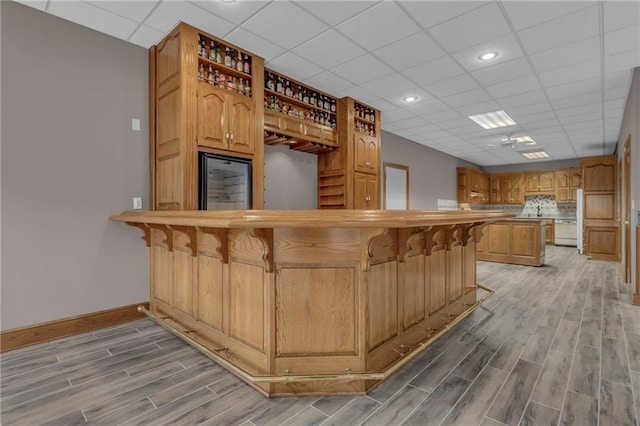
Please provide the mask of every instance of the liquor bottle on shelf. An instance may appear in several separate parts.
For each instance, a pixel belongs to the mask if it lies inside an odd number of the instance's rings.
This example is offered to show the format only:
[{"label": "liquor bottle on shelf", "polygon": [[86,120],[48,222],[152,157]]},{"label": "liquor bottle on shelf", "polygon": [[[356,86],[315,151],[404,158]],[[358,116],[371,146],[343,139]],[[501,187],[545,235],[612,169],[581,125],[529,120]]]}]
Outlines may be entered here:
[{"label": "liquor bottle on shelf", "polygon": [[217,44],[215,50],[214,60],[218,63],[222,63],[222,56],[220,44]]},{"label": "liquor bottle on shelf", "polygon": [[293,96],[297,99],[301,101],[302,101],[303,96],[302,91],[302,87],[299,85],[298,85],[296,94]]},{"label": "liquor bottle on shelf", "polygon": [[220,73],[219,78],[219,87],[224,89],[225,87],[226,89],[227,77],[224,73]]},{"label": "liquor bottle on shelf", "polygon": [[208,58],[211,60],[215,61],[215,44],[213,40],[211,41],[210,42],[209,53]]},{"label": "liquor bottle on shelf", "polygon": [[332,99],[331,102],[330,108],[331,112],[335,113],[336,111],[336,103],[335,99]]},{"label": "liquor bottle on shelf", "polygon": [[208,70],[207,78],[207,82],[212,85],[214,84],[214,77],[213,70],[211,65],[209,65]]},{"label": "liquor bottle on shelf", "polygon": [[251,96],[251,84],[249,80],[247,80],[247,81],[244,88],[244,94],[247,96]]},{"label": "liquor bottle on shelf", "polygon": [[293,94],[290,83],[287,79],[285,86],[285,95],[292,98]]},{"label": "liquor bottle on shelf", "polygon": [[276,91],[281,94],[284,94],[284,89],[282,77],[278,77],[276,85]]},{"label": "liquor bottle on shelf", "polygon": [[200,35],[198,35],[198,55],[204,57],[206,53],[206,52],[204,48],[204,41]]},{"label": "liquor bottle on shelf", "polygon": [[200,63],[199,65],[198,72],[198,76],[197,74],[198,80],[202,81],[204,78],[204,64]]},{"label": "liquor bottle on shelf", "polygon": [[234,69],[236,69],[236,57],[235,52],[232,48],[231,50],[231,60],[230,67]]},{"label": "liquor bottle on shelf", "polygon": [[244,94],[244,86],[245,88],[244,79],[242,78],[240,78],[237,87],[237,92],[240,94]]},{"label": "liquor bottle on shelf", "polygon": [[242,55],[241,52],[238,52],[238,55],[236,63],[236,70],[242,72],[244,68],[243,63]]},{"label": "liquor bottle on shelf", "polygon": [[273,76],[271,73],[268,73],[267,79],[266,82],[266,86],[269,90],[274,91],[275,89],[274,81]]},{"label": "liquor bottle on shelf", "polygon": [[311,95],[309,102],[312,106],[316,106],[316,96],[315,92],[312,92]]},{"label": "liquor bottle on shelf", "polygon": [[226,46],[225,50],[224,65],[228,67],[231,67],[231,55],[230,48]]},{"label": "liquor bottle on shelf", "polygon": [[234,77],[231,77],[231,76],[227,78],[227,90],[234,92],[236,91],[236,86]]},{"label": "liquor bottle on shelf", "polygon": [[250,67],[249,58],[247,54],[244,55],[243,68],[243,72],[247,74],[250,74]]},{"label": "liquor bottle on shelf", "polygon": [[218,70],[216,68],[214,75],[214,83],[213,83],[215,87],[220,87],[220,74]]},{"label": "liquor bottle on shelf", "polygon": [[305,89],[304,87],[303,92],[303,96],[302,101],[305,103],[309,103],[309,98],[306,87]]}]

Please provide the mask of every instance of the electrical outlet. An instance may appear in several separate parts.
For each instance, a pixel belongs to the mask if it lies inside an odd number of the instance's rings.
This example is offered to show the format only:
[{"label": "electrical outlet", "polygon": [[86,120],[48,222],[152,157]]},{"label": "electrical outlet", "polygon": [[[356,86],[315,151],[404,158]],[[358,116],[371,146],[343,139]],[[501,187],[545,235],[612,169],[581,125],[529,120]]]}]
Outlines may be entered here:
[{"label": "electrical outlet", "polygon": [[133,200],[133,209],[136,210],[141,210],[142,208],[142,197],[134,197]]}]

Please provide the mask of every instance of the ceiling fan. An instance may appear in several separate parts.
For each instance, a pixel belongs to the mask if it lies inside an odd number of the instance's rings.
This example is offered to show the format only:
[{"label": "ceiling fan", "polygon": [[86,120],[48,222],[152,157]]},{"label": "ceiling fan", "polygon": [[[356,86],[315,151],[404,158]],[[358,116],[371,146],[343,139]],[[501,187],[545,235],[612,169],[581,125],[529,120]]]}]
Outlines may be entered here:
[{"label": "ceiling fan", "polygon": [[536,145],[536,143],[530,136],[525,136],[513,137],[512,134],[508,134],[507,137],[500,140],[500,143],[490,143],[486,146],[495,147],[500,147],[514,149],[521,146],[529,146]]}]

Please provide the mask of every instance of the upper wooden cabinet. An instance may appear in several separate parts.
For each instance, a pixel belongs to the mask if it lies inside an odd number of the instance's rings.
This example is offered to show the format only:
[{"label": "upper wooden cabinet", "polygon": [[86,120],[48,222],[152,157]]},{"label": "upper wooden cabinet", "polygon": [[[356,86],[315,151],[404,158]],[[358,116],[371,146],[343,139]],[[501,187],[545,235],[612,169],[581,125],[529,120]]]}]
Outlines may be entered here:
[{"label": "upper wooden cabinet", "polygon": [[245,96],[234,94],[212,86],[206,83],[200,82],[198,86],[198,111],[197,142],[199,146],[252,154],[254,149],[255,141],[254,128],[246,124],[254,121],[253,103]]},{"label": "upper wooden cabinet", "polygon": [[555,192],[556,202],[558,203],[577,202],[577,189],[582,187],[582,176],[580,168],[572,168],[570,169],[560,170],[555,172],[555,179],[556,187]]},{"label": "upper wooden cabinet", "polygon": [[264,190],[263,176],[264,158],[263,143],[257,143],[257,136],[262,134],[263,124],[263,59],[249,52],[181,22],[161,42],[149,49],[150,87],[150,112],[151,130],[150,135],[151,205],[154,210],[198,210],[198,155],[200,151],[250,159],[252,164],[252,206],[257,209],[263,208]]},{"label": "upper wooden cabinet", "polygon": [[355,157],[354,168],[358,172],[378,174],[379,170],[379,161],[378,142],[376,137],[370,136],[357,132],[353,135],[354,139],[355,152],[354,150]]},{"label": "upper wooden cabinet", "polygon": [[524,173],[525,185],[525,191],[529,194],[543,194],[554,193],[555,189],[555,173],[552,171],[545,171],[543,172],[528,172]]},{"label": "upper wooden cabinet", "polygon": [[584,192],[597,192],[606,191],[611,192],[615,191],[616,161],[614,156],[602,156],[598,157],[590,157],[582,159],[582,168],[583,186]]},{"label": "upper wooden cabinet", "polygon": [[468,167],[457,167],[457,203],[470,203],[474,204],[489,203],[491,196],[490,183],[489,176],[485,173],[476,169]]}]

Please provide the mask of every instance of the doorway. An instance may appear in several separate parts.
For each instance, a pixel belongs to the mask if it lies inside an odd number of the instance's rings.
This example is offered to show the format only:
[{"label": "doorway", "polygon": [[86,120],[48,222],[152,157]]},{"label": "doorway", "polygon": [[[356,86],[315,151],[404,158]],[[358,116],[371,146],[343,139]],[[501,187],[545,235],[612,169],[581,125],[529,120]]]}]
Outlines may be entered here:
[{"label": "doorway", "polygon": [[631,152],[630,154],[631,139],[630,134],[625,141],[622,163],[623,168],[622,172],[623,176],[623,186],[622,190],[623,194],[623,233],[624,255],[624,260],[623,264],[624,268],[624,283],[630,283],[632,279],[631,276],[631,208],[630,204],[631,200],[630,191],[631,193],[631,181],[630,177],[631,171]]},{"label": "doorway", "polygon": [[383,189],[384,193],[383,204],[383,209],[394,210],[409,210],[409,170],[408,166],[393,163],[383,162],[383,169],[384,173],[383,178]]}]

